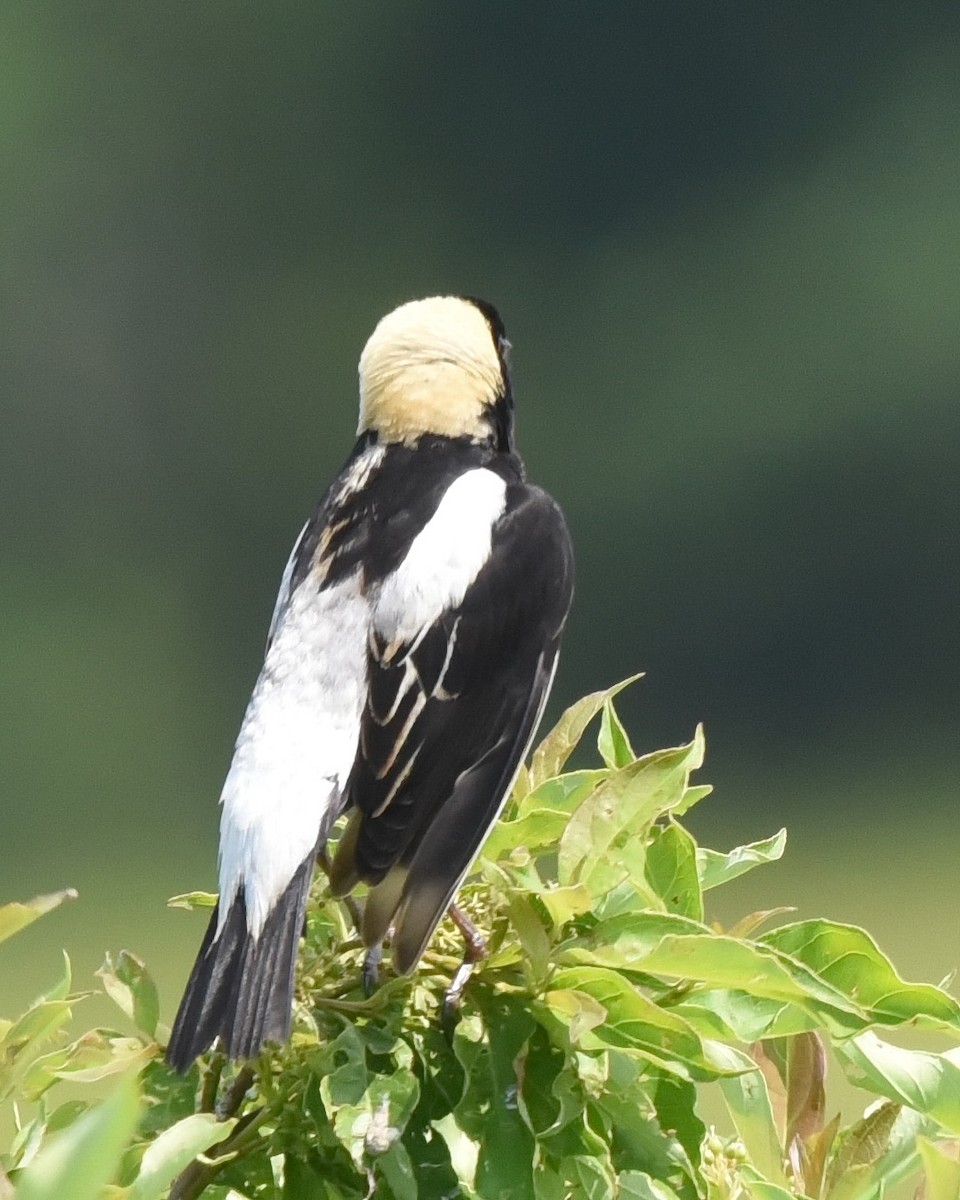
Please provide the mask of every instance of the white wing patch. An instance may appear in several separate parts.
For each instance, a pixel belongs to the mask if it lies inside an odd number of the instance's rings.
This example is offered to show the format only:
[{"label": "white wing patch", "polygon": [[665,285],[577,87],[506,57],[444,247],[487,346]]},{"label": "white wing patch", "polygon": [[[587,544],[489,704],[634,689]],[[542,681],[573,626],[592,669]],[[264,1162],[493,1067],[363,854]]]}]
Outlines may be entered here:
[{"label": "white wing patch", "polygon": [[464,472],[449,486],[434,514],[414,540],[401,564],[382,584],[374,604],[373,624],[379,635],[387,642],[411,642],[444,613],[460,604],[467,590],[490,556],[493,525],[505,510],[506,484],[500,476],[483,467]]},{"label": "white wing patch", "polygon": [[268,914],[298,868],[315,847],[321,827],[336,807],[356,752],[364,690],[368,608],[356,575],[321,591],[309,575],[279,611],[265,662],[245,715],[222,794],[220,869],[220,929],[238,889],[243,888],[248,931],[258,937]]}]

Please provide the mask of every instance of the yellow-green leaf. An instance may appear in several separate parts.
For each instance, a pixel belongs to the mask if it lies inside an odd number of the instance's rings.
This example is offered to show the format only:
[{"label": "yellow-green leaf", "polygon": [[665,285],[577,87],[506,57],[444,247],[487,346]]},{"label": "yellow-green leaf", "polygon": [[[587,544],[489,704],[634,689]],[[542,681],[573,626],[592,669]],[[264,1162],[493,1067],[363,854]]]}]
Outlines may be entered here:
[{"label": "yellow-green leaf", "polygon": [[70,888],[57,892],[39,895],[27,902],[11,902],[0,906],[0,942],[4,941],[43,915],[58,907],[67,900],[76,900],[78,895],[75,889]]},{"label": "yellow-green leaf", "polygon": [[78,1118],[64,1130],[52,1136],[17,1179],[17,1200],[96,1200],[100,1200],[105,1186],[115,1179],[123,1153],[136,1127],[139,1105],[136,1081],[132,1077],[125,1080],[106,1101]]},{"label": "yellow-green leaf", "polygon": [[778,950],[805,965],[868,1012],[874,1022],[890,1025],[922,1021],[960,1031],[960,1004],[941,989],[927,984],[914,984],[903,981],[875,942],[865,931],[855,926],[818,919],[783,926],[761,937],[759,941]]},{"label": "yellow-green leaf", "polygon": [[697,860],[703,890],[707,890],[728,882],[760,865],[781,859],[786,846],[787,832],[785,827],[769,838],[738,847],[726,854],[706,848],[697,848]]},{"label": "yellow-green leaf", "polygon": [[211,909],[216,906],[218,899],[218,894],[202,891],[194,891],[177,895],[168,899],[167,906],[171,908],[180,908],[189,910],[200,909]]},{"label": "yellow-green leaf", "polygon": [[155,1037],[159,1014],[159,999],[156,986],[145,965],[140,959],[127,951],[121,951],[115,965],[109,953],[97,974],[101,978],[104,989],[138,1029],[151,1038]]},{"label": "yellow-green leaf", "polygon": [[598,751],[608,767],[615,769],[625,766],[636,758],[628,736],[615,709],[612,699],[608,698],[603,705],[601,716],[601,724],[598,740]]},{"label": "yellow-green leaf", "polygon": [[582,698],[565,711],[557,723],[541,742],[533,754],[530,769],[531,784],[534,788],[542,782],[559,774],[570,755],[579,743],[587,727],[601,710],[605,702],[643,676],[639,673],[626,679],[607,689],[590,694]]},{"label": "yellow-green leaf", "polygon": [[928,1138],[922,1136],[917,1139],[917,1143],[924,1169],[924,1200],[960,1200],[960,1143],[954,1141],[947,1143],[935,1142]]},{"label": "yellow-green leaf", "polygon": [[960,1067],[946,1055],[897,1047],[883,1041],[870,1031],[837,1045],[836,1052],[852,1081],[894,1101],[931,1116],[952,1133],[960,1135]]},{"label": "yellow-green leaf", "polygon": [[197,1155],[208,1151],[226,1138],[237,1124],[235,1119],[219,1120],[211,1113],[200,1113],[186,1117],[161,1133],[144,1151],[139,1171],[125,1200],[159,1200],[173,1181]]}]

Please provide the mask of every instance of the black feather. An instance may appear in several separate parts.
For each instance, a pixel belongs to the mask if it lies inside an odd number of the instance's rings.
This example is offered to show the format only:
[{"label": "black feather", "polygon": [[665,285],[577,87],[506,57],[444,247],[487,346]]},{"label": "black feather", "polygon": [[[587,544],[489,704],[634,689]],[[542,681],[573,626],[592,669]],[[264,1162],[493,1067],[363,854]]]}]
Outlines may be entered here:
[{"label": "black feather", "polygon": [[231,1059],[255,1057],[268,1041],[285,1042],[290,1033],[296,957],[314,863],[313,853],[301,865],[270,913],[257,940],[248,933],[242,888],[234,899],[219,937],[215,937],[219,918],[219,907],[215,908],[174,1023],[166,1053],[166,1062],[181,1073],[219,1037],[222,1048]]},{"label": "black feather", "polygon": [[[393,879],[367,935],[371,937],[395,915],[394,961],[401,972],[412,968],[499,812],[534,732],[549,690],[573,587],[573,561],[569,535],[560,509],[544,491],[523,482],[519,459],[493,463],[507,483],[505,509],[492,528],[490,555],[460,602],[400,647],[371,638],[367,667],[367,703],[361,719],[361,736],[345,793],[359,812],[352,837],[341,845],[334,863],[334,878],[343,886],[361,878],[373,886]],[[402,892],[396,889],[395,866],[405,870]]]}]

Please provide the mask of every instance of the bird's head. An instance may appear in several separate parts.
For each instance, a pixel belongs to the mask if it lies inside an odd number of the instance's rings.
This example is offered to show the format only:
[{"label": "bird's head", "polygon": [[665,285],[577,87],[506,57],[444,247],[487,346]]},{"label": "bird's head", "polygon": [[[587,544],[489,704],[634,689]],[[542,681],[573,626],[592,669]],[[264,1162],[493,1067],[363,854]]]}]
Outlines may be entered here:
[{"label": "bird's head", "polygon": [[512,397],[507,361],[508,346],[502,321],[493,306],[470,297],[441,296],[408,302],[383,317],[367,342],[359,362],[360,409],[358,435],[372,430],[384,442],[412,443],[425,434],[490,443],[503,450],[512,449]]}]

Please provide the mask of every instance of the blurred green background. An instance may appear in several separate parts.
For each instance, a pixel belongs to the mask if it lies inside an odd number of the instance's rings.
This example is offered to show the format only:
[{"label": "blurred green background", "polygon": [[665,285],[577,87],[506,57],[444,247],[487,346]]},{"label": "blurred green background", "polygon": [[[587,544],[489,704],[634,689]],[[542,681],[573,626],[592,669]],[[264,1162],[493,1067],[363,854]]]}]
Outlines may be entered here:
[{"label": "blurred green background", "polygon": [[790,827],[787,860],[732,888],[734,912],[780,904],[867,925],[907,975],[937,981],[960,962],[956,893],[960,554],[960,8],[952,1],[773,4],[417,2],[355,4],[8,0],[0,11],[0,394],[3,410],[0,450],[0,900],[75,885],[81,899],[4,947],[0,1012],[8,1015],[56,974],[59,946],[70,948],[83,987],[106,949],[136,949],[159,977],[169,1018],[200,938],[203,919],[164,909],[166,896],[214,885],[219,791],[260,656],[279,576],[298,528],[353,443],[357,355],[378,317],[405,298],[446,291],[480,294],[500,306],[513,342],[520,442],[532,475],[563,502],[578,549],[578,592],[552,709],[638,669],[648,673],[621,706],[638,749],[678,743],[705,721],[715,794],[692,818],[697,835],[724,847]]}]

